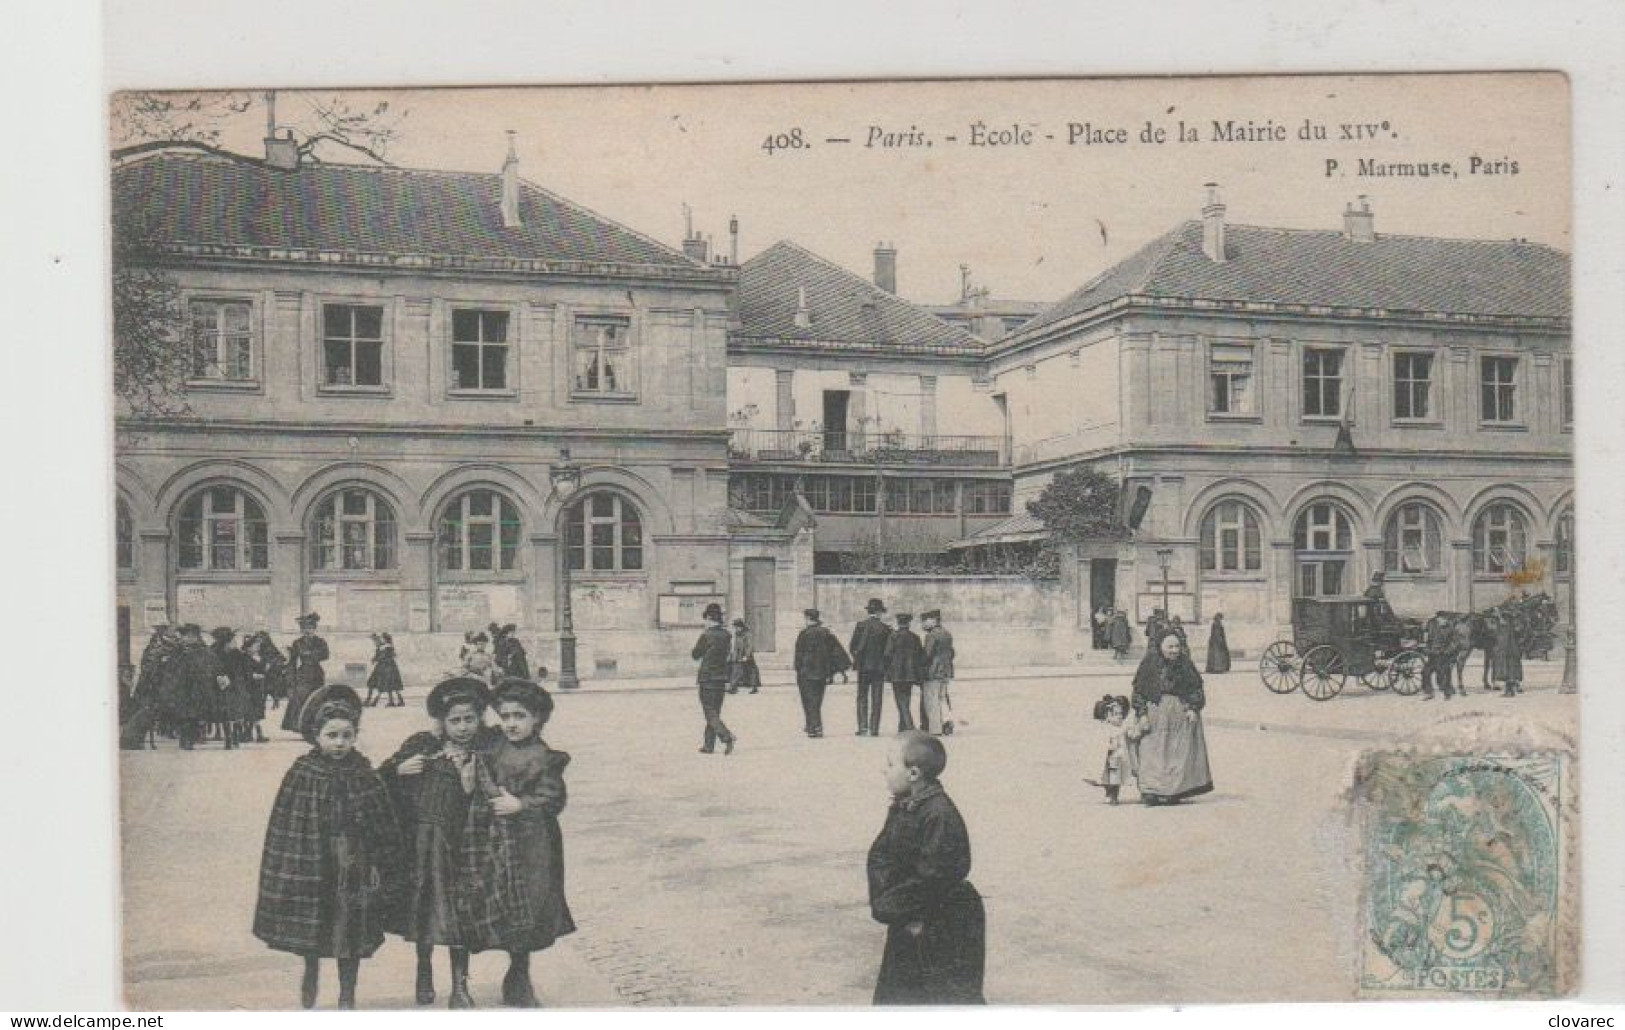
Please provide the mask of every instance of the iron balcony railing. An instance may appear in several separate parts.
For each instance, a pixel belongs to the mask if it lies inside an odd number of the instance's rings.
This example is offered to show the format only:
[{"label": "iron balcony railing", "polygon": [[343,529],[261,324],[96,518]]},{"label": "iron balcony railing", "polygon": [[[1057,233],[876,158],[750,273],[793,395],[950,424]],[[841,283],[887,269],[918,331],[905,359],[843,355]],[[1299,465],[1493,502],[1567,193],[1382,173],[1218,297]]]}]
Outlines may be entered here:
[{"label": "iron balcony railing", "polygon": [[1008,442],[1002,437],[975,435],[929,435],[894,432],[867,432],[800,430],[733,429],[730,436],[730,457],[736,460],[763,462],[805,462],[844,465],[896,464],[987,467],[1003,467],[1009,464]]}]

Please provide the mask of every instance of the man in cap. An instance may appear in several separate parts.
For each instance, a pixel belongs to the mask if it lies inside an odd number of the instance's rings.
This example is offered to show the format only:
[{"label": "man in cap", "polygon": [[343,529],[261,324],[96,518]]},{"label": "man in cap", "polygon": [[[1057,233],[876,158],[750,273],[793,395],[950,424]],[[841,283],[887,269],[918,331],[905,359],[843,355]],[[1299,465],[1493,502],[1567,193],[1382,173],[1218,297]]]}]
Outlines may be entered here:
[{"label": "man in cap", "polygon": [[838,640],[821,622],[820,611],[815,608],[804,609],[806,625],[797,638],[795,646],[795,673],[804,711],[804,730],[810,738],[823,737],[821,710],[826,687],[837,673],[843,675],[851,666],[850,659]]},{"label": "man in cap", "polygon": [[926,631],[923,644],[926,664],[922,703],[922,730],[937,735],[950,735],[954,732],[949,686],[954,676],[955,651],[951,634],[941,624],[941,611],[934,609],[921,613],[921,619]]},{"label": "man in cap", "polygon": [[856,624],[848,649],[858,680],[856,707],[857,735],[877,736],[885,671],[886,647],[893,631],[880,617],[887,611],[884,604],[879,598],[871,598],[866,604],[866,617]]},{"label": "man in cap", "polygon": [[700,753],[714,753],[716,740],[722,740],[725,754],[731,754],[737,739],[722,720],[720,714],[726,694],[728,675],[728,660],[732,639],[729,633],[723,626],[724,614],[720,605],[714,602],[707,605],[702,616],[706,626],[690,655],[699,662],[697,677],[700,704],[706,722]]}]

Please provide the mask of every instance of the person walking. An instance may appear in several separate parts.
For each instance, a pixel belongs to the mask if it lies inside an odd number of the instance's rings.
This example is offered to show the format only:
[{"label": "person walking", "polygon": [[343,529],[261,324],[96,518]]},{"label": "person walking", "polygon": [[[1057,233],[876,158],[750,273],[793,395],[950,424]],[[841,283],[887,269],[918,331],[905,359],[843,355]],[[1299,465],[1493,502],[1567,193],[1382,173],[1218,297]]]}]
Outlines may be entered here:
[{"label": "person walking", "polygon": [[1211,622],[1204,670],[1209,674],[1217,674],[1228,673],[1231,668],[1231,660],[1222,613],[1215,613]]},{"label": "person walking", "polygon": [[1132,630],[1126,612],[1120,609],[1112,609],[1109,633],[1109,641],[1115,659],[1120,661],[1126,659],[1132,646]]},{"label": "person walking", "polygon": [[1213,790],[1201,713],[1206,704],[1203,683],[1178,635],[1169,630],[1152,645],[1133,680],[1132,707],[1145,728],[1137,748],[1137,774],[1140,797],[1148,805],[1174,804]]},{"label": "person walking", "polygon": [[910,627],[913,617],[911,613],[900,612],[895,615],[897,627],[888,640],[885,661],[885,679],[891,683],[898,716],[898,733],[914,729],[915,723],[911,708],[914,688],[923,681],[925,669],[925,652],[922,640]]},{"label": "person walking", "polygon": [[922,701],[922,730],[937,735],[950,735],[955,731],[949,689],[954,673],[955,650],[951,633],[942,625],[940,609],[923,612],[921,618],[926,631],[923,643],[925,659],[925,677]]},{"label": "person walking", "polygon": [[804,731],[810,739],[824,736],[821,714],[825,690],[835,675],[845,676],[851,665],[850,659],[838,640],[821,622],[821,614],[817,608],[804,609],[806,625],[797,638],[794,651],[795,675],[804,713]]},{"label": "person walking", "polygon": [[733,694],[744,688],[753,694],[759,691],[761,681],[759,669],[755,660],[752,635],[744,618],[734,618],[731,623],[732,633],[728,663],[728,693]]},{"label": "person walking", "polygon": [[378,632],[371,635],[375,646],[372,670],[367,682],[368,690],[367,706],[375,705],[380,697],[384,698],[387,707],[404,707],[403,683],[391,634],[387,632]]},{"label": "person walking", "polygon": [[885,675],[885,661],[886,649],[892,630],[881,618],[887,610],[879,598],[871,598],[866,605],[866,617],[856,624],[848,648],[857,675],[856,718],[857,726],[856,735],[877,736]]},{"label": "person walking", "polygon": [[724,745],[724,754],[732,754],[737,739],[721,719],[721,711],[728,687],[728,661],[732,640],[727,630],[723,628],[724,615],[720,605],[714,602],[707,605],[702,617],[707,625],[691,652],[691,657],[699,662],[697,680],[700,704],[705,721],[701,753],[713,754],[719,739]]},{"label": "person walking", "polygon": [[289,666],[287,672],[289,679],[286,709],[282,721],[282,729],[297,733],[301,732],[301,710],[309,696],[325,684],[325,674],[322,663],[331,656],[327,642],[315,633],[321,617],[317,613],[312,612],[301,616],[296,620],[302,634],[289,645]]}]

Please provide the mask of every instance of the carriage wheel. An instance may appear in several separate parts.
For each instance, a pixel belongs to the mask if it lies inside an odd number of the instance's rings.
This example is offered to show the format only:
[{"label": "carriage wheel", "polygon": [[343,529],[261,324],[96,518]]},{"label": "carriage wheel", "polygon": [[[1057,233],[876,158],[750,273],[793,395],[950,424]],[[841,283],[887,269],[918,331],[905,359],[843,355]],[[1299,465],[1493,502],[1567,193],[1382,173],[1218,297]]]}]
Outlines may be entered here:
[{"label": "carriage wheel", "polygon": [[1374,660],[1372,666],[1358,676],[1359,682],[1368,689],[1374,691],[1386,691],[1389,686],[1389,671]]},{"label": "carriage wheel", "polygon": [[1267,688],[1276,694],[1287,694],[1297,689],[1301,660],[1294,643],[1288,640],[1277,640],[1266,649],[1260,659],[1260,676]]},{"label": "carriage wheel", "polygon": [[1347,666],[1344,657],[1334,646],[1322,644],[1313,648],[1304,655],[1300,675],[1301,686],[1306,695],[1317,701],[1328,700],[1342,691],[1347,679]]},{"label": "carriage wheel", "polygon": [[1412,649],[1396,655],[1390,663],[1388,671],[1388,685],[1397,693],[1403,696],[1413,696],[1419,692],[1424,681],[1426,660],[1424,655]]}]

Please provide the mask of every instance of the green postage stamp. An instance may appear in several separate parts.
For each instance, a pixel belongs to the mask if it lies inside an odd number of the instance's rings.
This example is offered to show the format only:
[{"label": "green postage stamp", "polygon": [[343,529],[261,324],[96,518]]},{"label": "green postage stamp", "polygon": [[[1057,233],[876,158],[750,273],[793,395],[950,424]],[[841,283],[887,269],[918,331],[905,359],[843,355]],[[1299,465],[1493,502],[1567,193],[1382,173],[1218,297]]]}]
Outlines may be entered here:
[{"label": "green postage stamp", "polygon": [[1569,790],[1567,757],[1554,751],[1522,754],[1440,755],[1377,753],[1363,757],[1358,789],[1364,850],[1363,941],[1359,988],[1366,996],[1546,996],[1563,993],[1561,929],[1568,885],[1566,795]]}]

